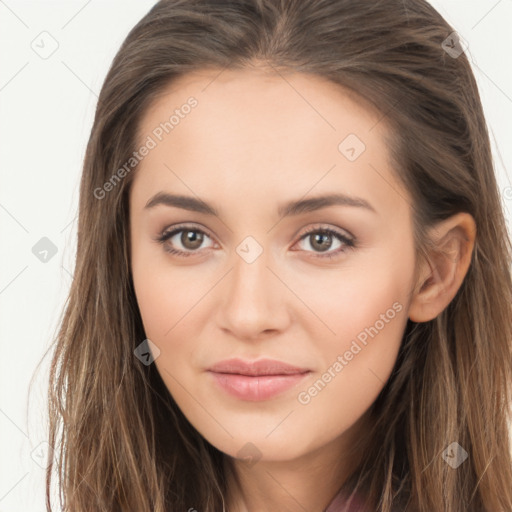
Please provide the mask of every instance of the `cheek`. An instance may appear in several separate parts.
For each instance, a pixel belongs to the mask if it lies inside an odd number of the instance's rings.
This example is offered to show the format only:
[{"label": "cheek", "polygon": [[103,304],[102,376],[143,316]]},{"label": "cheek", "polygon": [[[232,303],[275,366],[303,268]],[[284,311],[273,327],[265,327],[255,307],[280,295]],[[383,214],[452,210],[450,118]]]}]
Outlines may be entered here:
[{"label": "cheek", "polygon": [[314,268],[310,266],[305,272],[294,268],[282,269],[281,273],[286,281],[293,284],[293,291],[308,308],[303,307],[297,301],[296,320],[309,334],[310,339],[315,339],[331,356],[334,350],[342,350],[350,346],[350,341],[358,336],[362,343],[369,335],[366,330],[375,325],[379,332],[391,331],[396,335],[404,322],[400,319],[397,323],[394,318],[399,316],[400,311],[405,312],[409,301],[410,279],[413,269],[413,258],[405,250],[398,260],[394,250],[384,249],[357,258],[357,264],[353,264],[348,260],[337,268]]},{"label": "cheek", "polygon": [[322,321],[323,325],[312,315],[302,324],[308,330],[322,362],[314,376],[301,390],[303,394],[298,397],[298,402],[319,413],[349,415],[354,420],[368,408],[381,390],[393,369],[407,321],[410,279],[413,269],[412,253],[404,251],[398,260],[394,250],[381,251],[378,258],[358,264],[357,268],[346,267],[335,273],[318,273],[316,277],[311,275],[295,278],[297,295],[306,297],[308,306]]},{"label": "cheek", "polygon": [[176,399],[180,392],[178,381],[193,381],[193,370],[195,369],[201,331],[208,321],[207,312],[201,307],[214,282],[210,273],[204,272],[196,265],[178,267],[171,265],[166,259],[166,255],[162,258],[155,258],[154,253],[134,258],[132,269],[135,292],[146,336],[159,348],[160,352],[155,362],[161,376],[170,392]]},{"label": "cheek", "polygon": [[[371,406],[383,388],[394,367],[407,321],[406,295],[400,295],[400,288],[390,274],[379,281],[366,279],[348,284],[343,293],[333,288],[330,293],[337,306],[333,308],[330,301],[324,300],[324,313],[336,335],[316,337],[316,348],[321,354],[323,365],[298,391],[296,398],[298,408],[294,414],[298,431],[293,433],[304,442],[310,442],[310,449],[323,441],[333,439],[351,427]],[[317,439],[310,439],[304,433],[304,425],[309,425],[317,434]],[[319,297],[317,303],[320,311],[322,304]],[[282,434],[291,435],[290,431]]]},{"label": "cheek", "polygon": [[159,251],[142,251],[133,258],[132,271],[135,292],[146,334],[149,338],[154,337],[156,342],[159,340],[164,343],[170,338],[182,319],[186,319],[194,307],[208,292],[211,287],[211,276],[203,275],[200,266],[185,266],[179,267],[171,264],[166,254],[154,254]]},{"label": "cheek", "polygon": [[232,439],[219,425],[216,414],[212,415],[209,410],[215,411],[211,398],[201,385],[203,381],[198,376],[199,362],[205,351],[205,347],[201,345],[201,340],[206,336],[200,334],[208,323],[209,315],[204,306],[206,297],[217,279],[212,279],[211,271],[208,275],[200,270],[200,266],[180,267],[172,266],[165,262],[156,263],[154,260],[153,264],[133,265],[133,276],[135,289],[146,336],[159,348],[160,352],[154,363],[163,382],[179,408],[205,439],[216,439],[226,449]]}]

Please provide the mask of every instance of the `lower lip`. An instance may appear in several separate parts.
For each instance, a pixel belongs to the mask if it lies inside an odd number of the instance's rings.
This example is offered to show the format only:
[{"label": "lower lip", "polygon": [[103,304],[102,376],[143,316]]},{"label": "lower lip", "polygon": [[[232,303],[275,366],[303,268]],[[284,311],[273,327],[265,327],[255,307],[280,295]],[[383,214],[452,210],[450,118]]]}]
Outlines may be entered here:
[{"label": "lower lip", "polygon": [[228,393],[240,399],[250,401],[261,401],[269,399],[280,394],[296,385],[306,377],[310,372],[296,374],[282,375],[248,376],[246,375],[210,372],[219,386]]}]

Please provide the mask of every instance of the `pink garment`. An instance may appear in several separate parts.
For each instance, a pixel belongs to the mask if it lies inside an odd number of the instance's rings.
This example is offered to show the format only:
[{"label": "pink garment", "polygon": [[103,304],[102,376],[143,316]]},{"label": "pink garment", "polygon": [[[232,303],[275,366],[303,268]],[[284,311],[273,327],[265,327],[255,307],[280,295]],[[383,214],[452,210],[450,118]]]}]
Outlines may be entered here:
[{"label": "pink garment", "polygon": [[354,496],[351,501],[350,507],[347,507],[348,500],[347,497],[340,492],[335,497],[328,506],[324,512],[368,512],[364,507],[363,500],[357,495]]}]

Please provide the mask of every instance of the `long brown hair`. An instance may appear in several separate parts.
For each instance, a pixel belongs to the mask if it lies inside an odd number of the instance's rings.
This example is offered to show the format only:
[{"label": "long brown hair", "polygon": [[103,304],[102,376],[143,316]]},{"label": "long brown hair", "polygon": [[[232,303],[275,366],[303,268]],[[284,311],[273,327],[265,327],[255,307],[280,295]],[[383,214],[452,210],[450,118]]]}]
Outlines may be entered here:
[{"label": "long brown hair", "polygon": [[[455,298],[435,320],[423,323],[408,322],[393,373],[371,408],[374,430],[365,442],[360,464],[342,487],[348,492],[362,488],[372,511],[512,511],[512,456],[509,430],[512,374],[512,311],[511,248],[494,171],[488,133],[477,86],[466,54],[450,55],[442,44],[455,30],[424,0],[162,0],[132,29],[116,55],[101,90],[81,177],[76,265],[53,356],[49,390],[50,443],[59,457],[47,470],[47,509],[51,511],[51,483],[57,478],[59,500],[64,512],[116,511],[159,512],[195,509],[204,512],[222,511],[227,487],[223,455],[200,435],[179,410],[154,366],[141,364],[132,352],[145,338],[130,271],[128,195],[136,168],[113,185],[102,198],[96,193],[131,156],[140,144],[137,128],[144,112],[174,79],[190,71],[208,68],[244,69],[262,62],[277,73],[300,72],[324,77],[354,93],[359,100],[378,110],[393,132],[387,145],[398,177],[411,194],[414,205],[415,242],[418,256],[428,253],[427,229],[438,221],[465,210],[475,218],[477,235],[470,268]],[[444,460],[445,450],[456,441],[469,456],[456,470]]]}]

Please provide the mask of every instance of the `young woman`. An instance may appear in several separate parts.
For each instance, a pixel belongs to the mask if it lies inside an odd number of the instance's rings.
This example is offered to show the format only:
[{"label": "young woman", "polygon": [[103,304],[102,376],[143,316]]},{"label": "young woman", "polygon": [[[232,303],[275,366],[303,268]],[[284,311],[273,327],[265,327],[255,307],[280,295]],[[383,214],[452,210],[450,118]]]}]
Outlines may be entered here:
[{"label": "young woman", "polygon": [[512,374],[511,249],[493,167],[488,134],[477,87],[463,46],[445,20],[424,0],[343,1],[339,0],[161,0],[131,31],[115,58],[102,89],[84,163],[80,196],[77,257],[74,278],[55,350],[50,381],[50,442],[61,456],[47,474],[47,510],[55,474],[63,511],[84,511],[278,511],[489,512],[512,511],[512,460],[509,430]]}]

